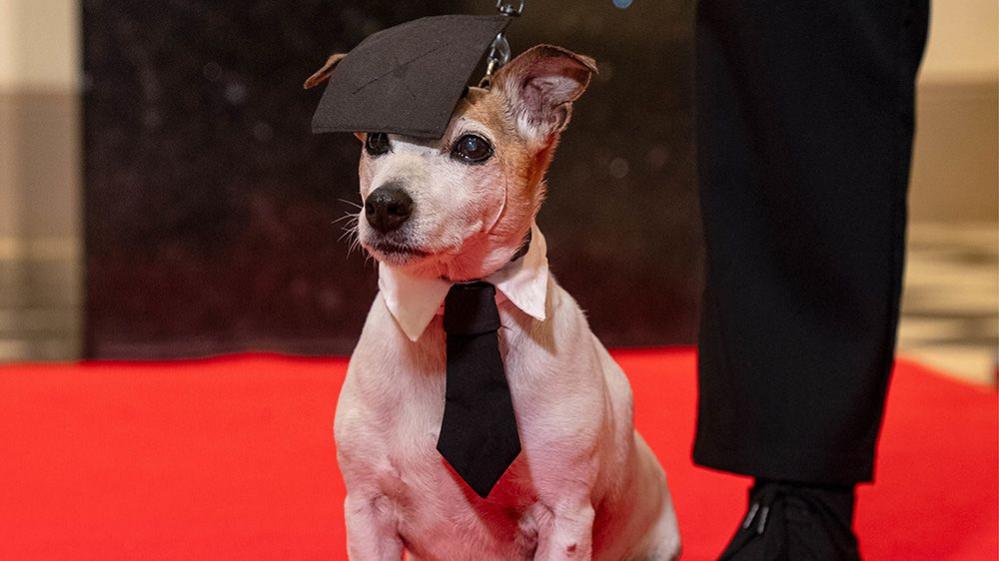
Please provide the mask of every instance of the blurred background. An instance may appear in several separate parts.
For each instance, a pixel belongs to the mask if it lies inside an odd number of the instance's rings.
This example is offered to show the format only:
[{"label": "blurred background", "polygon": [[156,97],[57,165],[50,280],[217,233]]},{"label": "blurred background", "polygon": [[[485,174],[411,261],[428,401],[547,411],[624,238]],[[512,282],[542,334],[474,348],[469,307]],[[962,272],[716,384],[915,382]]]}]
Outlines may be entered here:
[{"label": "blurred background", "polygon": [[[360,149],[350,135],[311,136],[308,126],[320,92],[301,90],[302,81],[332,52],[346,51],[374,31],[420,16],[444,13],[493,13],[493,1],[412,1],[246,0],[130,2],[123,0],[0,0],[0,362],[180,358],[244,351],[272,351],[314,355],[349,354],[375,291],[375,267],[357,252],[350,254],[338,220],[357,199],[356,161]],[[692,344],[696,326],[701,260],[692,142],[692,1],[583,0],[572,2],[532,2],[509,34],[515,52],[540,42],[557,43],[597,58],[602,74],[580,102],[550,176],[550,197],[538,221],[549,239],[553,270],[589,313],[594,330],[610,347]],[[911,198],[910,252],[900,342],[902,352],[970,382],[994,384],[999,331],[999,10],[995,0],[936,2],[928,51],[920,79],[918,126]]]}]

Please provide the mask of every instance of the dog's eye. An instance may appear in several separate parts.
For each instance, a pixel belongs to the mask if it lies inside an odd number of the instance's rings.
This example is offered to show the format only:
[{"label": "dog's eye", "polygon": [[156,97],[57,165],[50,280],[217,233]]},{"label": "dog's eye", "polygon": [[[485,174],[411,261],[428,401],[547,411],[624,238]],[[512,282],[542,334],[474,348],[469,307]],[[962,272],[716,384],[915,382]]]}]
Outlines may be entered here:
[{"label": "dog's eye", "polygon": [[368,154],[372,156],[376,156],[384,154],[390,151],[390,143],[388,135],[385,133],[370,133],[366,135],[365,149]]},{"label": "dog's eye", "polygon": [[452,149],[452,155],[456,158],[469,163],[480,163],[490,158],[493,154],[493,149],[487,140],[479,136],[472,134],[468,134],[461,137],[454,145]]}]

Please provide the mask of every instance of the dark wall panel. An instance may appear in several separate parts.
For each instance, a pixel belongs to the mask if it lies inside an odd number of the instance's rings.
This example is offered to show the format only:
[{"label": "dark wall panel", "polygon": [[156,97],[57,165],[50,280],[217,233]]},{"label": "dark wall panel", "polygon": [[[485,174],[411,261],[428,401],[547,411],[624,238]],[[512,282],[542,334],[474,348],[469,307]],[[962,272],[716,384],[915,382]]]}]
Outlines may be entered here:
[{"label": "dark wall panel", "polygon": [[[421,16],[454,12],[490,13],[492,1],[460,2],[273,0],[159,1],[85,0],[85,177],[87,270],[86,349],[91,358],[144,358],[191,356],[246,350],[268,350],[310,354],[349,353],[375,291],[375,267],[344,241],[338,219],[358,200],[356,170],[359,146],[350,135],[311,136],[308,125],[320,91],[303,92],[301,83],[331,52],[347,50],[373,31]],[[690,5],[640,0],[620,11],[610,0],[573,2],[532,2],[510,35],[516,52],[538,42],[557,43],[598,58],[603,72],[580,103],[550,176],[550,196],[539,221],[549,239],[553,271],[588,311],[596,332],[610,345],[655,345],[692,341],[699,290],[700,239],[693,182],[690,92]]]}]

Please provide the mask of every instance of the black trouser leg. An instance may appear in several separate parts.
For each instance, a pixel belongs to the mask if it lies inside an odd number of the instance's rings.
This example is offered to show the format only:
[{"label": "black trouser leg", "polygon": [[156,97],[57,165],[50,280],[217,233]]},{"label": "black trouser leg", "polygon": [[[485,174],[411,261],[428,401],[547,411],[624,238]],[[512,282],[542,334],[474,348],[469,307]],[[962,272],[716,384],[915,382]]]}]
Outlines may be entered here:
[{"label": "black trouser leg", "polygon": [[697,21],[697,111],[698,159],[707,259],[706,283],[700,339],[700,397],[694,459],[703,466],[771,479],[847,485],[872,479],[874,453],[894,350],[903,264],[906,202],[914,118],[914,81],[925,40],[930,0],[700,0]]}]

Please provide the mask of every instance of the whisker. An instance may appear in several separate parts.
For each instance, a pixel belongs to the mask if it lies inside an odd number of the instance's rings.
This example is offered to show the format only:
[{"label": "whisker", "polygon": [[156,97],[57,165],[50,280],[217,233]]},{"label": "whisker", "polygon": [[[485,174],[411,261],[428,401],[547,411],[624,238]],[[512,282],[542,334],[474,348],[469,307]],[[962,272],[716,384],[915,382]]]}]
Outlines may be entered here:
[{"label": "whisker", "polygon": [[356,202],[340,198],[338,201],[348,204],[360,210],[364,208],[363,205]]},{"label": "whisker", "polygon": [[360,250],[365,254],[365,265],[374,258],[364,250],[360,243],[358,230],[360,215],[364,208],[362,204],[344,199],[337,200],[356,208],[358,212],[348,212],[343,216],[332,221],[332,224],[344,223],[343,234],[338,238],[338,242],[348,240],[346,257],[349,258],[355,251]]},{"label": "whisker", "polygon": [[354,251],[360,247],[360,244],[357,227],[357,223],[349,224],[343,228],[344,232],[337,241],[343,241],[345,238],[349,240],[346,256],[348,259]]},{"label": "whisker", "polygon": [[345,220],[352,219],[359,219],[359,213],[348,213],[343,216],[332,221],[331,224],[336,224]]},{"label": "whisker", "polygon": [[342,241],[346,238],[353,237],[356,233],[356,228],[344,228],[343,234],[339,237],[337,241]]}]

